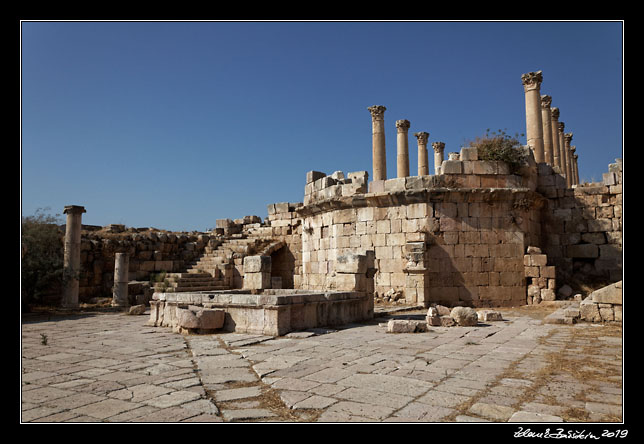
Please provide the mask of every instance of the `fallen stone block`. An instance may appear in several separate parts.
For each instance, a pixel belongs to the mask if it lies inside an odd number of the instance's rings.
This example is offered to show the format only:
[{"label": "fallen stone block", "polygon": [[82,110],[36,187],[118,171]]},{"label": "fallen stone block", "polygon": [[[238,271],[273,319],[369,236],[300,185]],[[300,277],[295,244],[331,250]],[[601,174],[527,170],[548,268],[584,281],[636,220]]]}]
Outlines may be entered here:
[{"label": "fallen stone block", "polygon": [[422,321],[412,320],[399,320],[393,319],[388,322],[387,327],[387,333],[408,333],[423,332],[427,331],[427,327],[426,323]]},{"label": "fallen stone block", "polygon": [[177,308],[177,328],[189,330],[213,330],[222,328],[224,324],[225,314],[224,310],[214,309],[206,309],[194,310]]},{"label": "fallen stone block", "polygon": [[140,304],[142,305],[135,305],[130,307],[128,314],[131,315],[143,315],[145,312],[146,308],[145,304]]},{"label": "fallen stone block", "polygon": [[503,319],[501,313],[497,311],[493,310],[484,310],[477,312],[478,314],[478,319],[480,322],[484,322],[503,321]]},{"label": "fallen stone block", "polygon": [[456,325],[456,324],[455,320],[449,315],[439,316],[441,326],[446,327],[451,327]]},{"label": "fallen stone block", "polygon": [[451,312],[450,315],[459,326],[473,326],[477,325],[478,321],[478,316],[477,311],[470,307],[454,307]]},{"label": "fallen stone block", "polygon": [[607,286],[597,290],[591,293],[592,301],[596,303],[600,303],[615,304],[622,305],[622,281]]}]

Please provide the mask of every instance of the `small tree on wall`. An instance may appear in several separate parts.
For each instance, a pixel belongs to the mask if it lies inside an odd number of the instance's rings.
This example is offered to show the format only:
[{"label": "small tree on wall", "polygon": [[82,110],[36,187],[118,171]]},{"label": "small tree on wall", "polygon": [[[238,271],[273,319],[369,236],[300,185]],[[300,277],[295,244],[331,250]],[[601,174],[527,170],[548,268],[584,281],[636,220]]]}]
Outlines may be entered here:
[{"label": "small tree on wall", "polygon": [[62,222],[60,215],[51,215],[46,213],[49,208],[36,210],[33,216],[21,217],[21,290],[23,311],[28,311],[30,303],[43,303],[45,296],[60,294],[64,277],[63,263],[64,253],[64,234],[59,226]]},{"label": "small tree on wall", "polygon": [[520,150],[521,144],[518,138],[523,136],[523,134],[517,134],[513,137],[509,136],[504,130],[492,131],[488,128],[484,136],[478,136],[473,140],[468,142],[470,147],[478,147],[478,156],[479,160],[489,160],[502,161],[508,164],[511,172],[516,173],[521,167],[524,161],[524,153]]}]

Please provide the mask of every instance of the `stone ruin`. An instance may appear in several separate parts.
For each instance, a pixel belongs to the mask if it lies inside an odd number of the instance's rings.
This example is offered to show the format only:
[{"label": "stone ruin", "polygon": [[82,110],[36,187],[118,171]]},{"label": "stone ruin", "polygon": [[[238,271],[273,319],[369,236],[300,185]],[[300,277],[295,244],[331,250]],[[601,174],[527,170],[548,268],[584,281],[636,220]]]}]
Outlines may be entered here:
[{"label": "stone ruin", "polygon": [[[502,161],[484,159],[476,147],[463,147],[444,158],[445,143],[433,141],[435,174],[429,174],[427,145],[430,133],[417,131],[418,175],[409,175],[408,120],[397,120],[397,177],[387,177],[383,105],[368,107],[372,120],[372,179],[367,172],[307,172],[302,203],[270,203],[265,221],[256,216],[217,220],[216,228],[206,233],[172,233],[109,227],[122,235],[117,239],[98,239],[85,229],[81,238],[82,207],[67,206],[66,267],[85,271],[69,282],[63,302],[66,307],[78,304],[79,291],[87,300],[113,282],[113,305],[129,305],[126,282],[151,280],[147,294],[151,296],[150,325],[167,326],[183,332],[223,330],[282,335],[290,331],[371,319],[375,303],[395,303],[413,307],[473,307],[478,309],[543,303],[571,296],[564,289],[585,284],[597,287],[622,280],[622,161],[618,158],[599,183],[580,183],[576,147],[571,145],[572,133],[565,133],[559,109],[551,106],[552,97],[540,94],[541,71],[522,75],[525,96],[527,145],[519,148],[523,161],[516,169]],[[589,302],[583,307],[589,321],[608,320],[607,302]],[[439,315],[428,315],[427,325],[450,322]],[[611,298],[612,321],[616,319],[617,297]],[[619,290],[619,315],[621,320],[621,284]]]}]

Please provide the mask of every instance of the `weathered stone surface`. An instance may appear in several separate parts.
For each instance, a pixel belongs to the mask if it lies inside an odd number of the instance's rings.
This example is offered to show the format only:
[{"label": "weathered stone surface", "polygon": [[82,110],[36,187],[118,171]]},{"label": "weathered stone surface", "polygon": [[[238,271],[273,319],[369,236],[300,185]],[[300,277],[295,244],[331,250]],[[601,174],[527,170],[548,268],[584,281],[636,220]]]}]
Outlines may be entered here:
[{"label": "weathered stone surface", "polygon": [[130,307],[128,314],[133,315],[141,315],[145,314],[146,306],[143,304],[139,305],[135,305]]},{"label": "weathered stone surface", "polygon": [[591,293],[592,301],[597,303],[601,303],[616,304],[622,305],[622,281],[607,286],[597,290]]},{"label": "weathered stone surface", "polygon": [[387,327],[387,333],[406,333],[423,332],[427,330],[426,323],[422,321],[412,320],[397,320],[393,319],[388,322]]},{"label": "weathered stone surface", "polygon": [[244,272],[245,273],[271,272],[271,260],[270,256],[245,256],[243,260]]},{"label": "weathered stone surface", "polygon": [[518,411],[513,414],[507,422],[519,422],[523,423],[538,422],[563,422],[562,418],[558,416],[540,413],[524,411]]},{"label": "weathered stone surface", "polygon": [[477,311],[470,307],[454,307],[451,312],[450,315],[455,321],[459,326],[475,326],[478,322],[478,316]]},{"label": "weathered stone surface", "polygon": [[479,321],[484,322],[502,321],[503,319],[501,313],[497,311],[493,310],[482,310],[477,312]]}]

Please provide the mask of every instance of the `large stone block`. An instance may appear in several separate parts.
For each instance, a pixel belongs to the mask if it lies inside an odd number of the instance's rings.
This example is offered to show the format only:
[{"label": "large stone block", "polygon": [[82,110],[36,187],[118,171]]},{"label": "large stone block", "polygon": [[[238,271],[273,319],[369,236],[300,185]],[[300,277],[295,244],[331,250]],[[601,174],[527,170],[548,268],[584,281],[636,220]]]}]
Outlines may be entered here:
[{"label": "large stone block", "polygon": [[271,256],[245,256],[243,260],[244,272],[245,273],[271,272]]},{"label": "large stone block", "polygon": [[617,304],[622,305],[622,281],[610,285],[597,290],[591,293],[592,301],[596,303],[611,304]]},{"label": "large stone block", "polygon": [[270,272],[259,272],[257,273],[245,273],[243,279],[243,289],[267,289],[271,287],[271,276]]},{"label": "large stone block", "polygon": [[455,321],[459,326],[473,326],[477,325],[478,321],[478,313],[473,308],[469,307],[454,307],[451,312],[450,315]]},{"label": "large stone block", "polygon": [[322,172],[316,171],[310,171],[306,173],[306,183],[308,184],[313,182],[326,176],[326,174]]},{"label": "large stone block", "polygon": [[341,255],[336,258],[336,272],[341,273],[345,273],[362,274],[366,273],[367,269],[367,256],[363,255],[353,254],[344,254],[346,255]]}]

